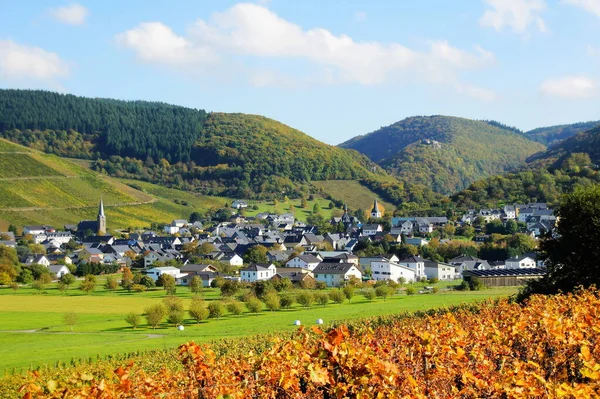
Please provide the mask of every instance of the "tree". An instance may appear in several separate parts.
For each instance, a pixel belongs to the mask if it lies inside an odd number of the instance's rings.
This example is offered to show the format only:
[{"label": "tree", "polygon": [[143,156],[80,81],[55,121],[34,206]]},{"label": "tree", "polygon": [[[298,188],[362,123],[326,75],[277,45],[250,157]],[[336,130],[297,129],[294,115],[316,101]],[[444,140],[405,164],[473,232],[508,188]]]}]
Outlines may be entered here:
[{"label": "tree", "polygon": [[132,273],[130,268],[126,267],[125,266],[122,273],[121,286],[125,289],[129,290],[131,285],[133,284],[133,273]]},{"label": "tree", "polygon": [[325,292],[318,292],[314,295],[316,303],[320,305],[325,306],[329,303],[329,295]]},{"label": "tree", "polygon": [[376,286],[375,292],[377,296],[383,298],[384,300],[385,301],[390,294],[392,289],[389,286],[385,285],[381,285],[377,287]]},{"label": "tree", "polygon": [[242,314],[244,310],[244,306],[240,301],[234,300],[227,303],[226,307],[228,312],[238,317]]},{"label": "tree", "polygon": [[257,245],[252,247],[243,255],[244,263],[267,263],[268,259],[267,254],[268,250],[265,246],[261,245]]},{"label": "tree", "polygon": [[161,323],[165,316],[167,311],[164,305],[160,303],[147,307],[144,312],[148,324],[154,329]]},{"label": "tree", "polygon": [[62,275],[59,281],[65,285],[67,289],[73,284],[75,283],[76,279],[76,278],[73,274],[69,273],[65,273],[67,274]]},{"label": "tree", "polygon": [[200,323],[200,321],[204,320],[209,317],[209,312],[206,306],[204,300],[200,297],[197,296],[193,297],[189,307],[188,312],[193,319]]},{"label": "tree", "polygon": [[141,317],[140,315],[135,313],[136,312],[132,312],[127,315],[126,316],[124,320],[129,324],[131,325],[133,330],[135,330],[141,323]]},{"label": "tree", "polygon": [[343,289],[344,296],[345,296],[348,301],[349,301],[353,298],[354,294],[354,286],[350,285],[346,285]]},{"label": "tree", "polygon": [[160,275],[156,285],[158,286],[162,286],[165,291],[166,291],[168,295],[172,295],[175,293],[176,287],[176,283],[175,278],[171,275],[164,273]]},{"label": "tree", "polygon": [[153,278],[147,275],[144,275],[140,278],[139,283],[140,284],[144,286],[148,289],[153,288],[157,285],[156,284]]},{"label": "tree", "polygon": [[262,310],[263,306],[262,302],[257,298],[256,297],[252,297],[247,301],[246,302],[245,306],[247,307],[248,311],[252,313],[257,314]]},{"label": "tree", "polygon": [[301,208],[305,209],[308,205],[308,203],[306,199],[304,198],[301,199],[301,205],[300,203]]},{"label": "tree", "polygon": [[189,288],[192,293],[197,294],[202,293],[203,282],[201,278],[198,276],[193,276],[189,284]]},{"label": "tree", "polygon": [[240,285],[237,281],[233,280],[225,280],[221,286],[220,288],[222,297],[230,297],[234,295],[238,291],[240,287],[238,286]]},{"label": "tree", "polygon": [[212,318],[216,318],[217,320],[223,315],[225,311],[225,307],[221,301],[213,301],[208,304],[209,317]]},{"label": "tree", "polygon": [[79,317],[75,312],[64,313],[63,319],[66,325],[70,326],[70,331],[73,331],[73,327],[77,322],[79,318]]},{"label": "tree", "polygon": [[341,304],[346,298],[345,294],[344,293],[341,289],[336,289],[338,290],[332,290],[329,294],[329,299],[335,303],[337,304]]},{"label": "tree", "polygon": [[88,294],[95,290],[96,284],[96,280],[95,276],[91,275],[86,275],[82,283],[80,284],[79,289],[83,291]]},{"label": "tree", "polygon": [[280,296],[276,293],[272,292],[265,295],[264,300],[263,300],[267,308],[271,311],[276,311],[280,309],[281,305]]},{"label": "tree", "polygon": [[365,298],[370,301],[372,301],[376,296],[375,290],[372,288],[365,288],[362,293]]},{"label": "tree", "polygon": [[114,291],[118,288],[118,284],[117,279],[112,276],[107,276],[106,281],[104,285],[105,289],[112,291]]},{"label": "tree", "polygon": [[280,299],[281,307],[285,309],[289,309],[293,305],[295,301],[295,297],[292,295],[282,295]]},{"label": "tree", "polygon": [[588,287],[592,285],[600,286],[600,229],[600,185],[577,188],[573,193],[564,196],[555,211],[557,218],[557,225],[554,233],[546,235],[539,245],[540,257],[544,262],[548,273],[541,279],[529,282],[519,295],[520,301],[535,293],[550,294],[560,291],[567,292],[573,291],[578,286]]},{"label": "tree", "polygon": [[40,292],[45,290],[46,284],[41,279],[37,279],[33,281],[31,285],[32,287],[33,288]]},{"label": "tree", "polygon": [[315,299],[313,294],[312,293],[307,291],[304,291],[297,295],[296,300],[300,305],[306,308],[308,308],[313,304]]}]

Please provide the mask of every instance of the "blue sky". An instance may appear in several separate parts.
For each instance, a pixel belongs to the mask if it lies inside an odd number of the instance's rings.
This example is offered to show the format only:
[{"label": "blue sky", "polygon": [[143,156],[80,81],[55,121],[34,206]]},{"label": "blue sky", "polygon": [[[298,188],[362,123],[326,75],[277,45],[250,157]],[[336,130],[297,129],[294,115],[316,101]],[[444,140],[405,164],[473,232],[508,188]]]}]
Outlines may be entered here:
[{"label": "blue sky", "polygon": [[493,119],[526,130],[541,126],[600,119],[600,0],[423,0],[382,1],[334,0],[190,1],[90,1],[70,2],[5,0],[0,7],[0,88],[41,88],[90,97],[154,100],[214,111],[261,114],[278,120],[332,145],[413,115],[445,114],[478,119]]}]

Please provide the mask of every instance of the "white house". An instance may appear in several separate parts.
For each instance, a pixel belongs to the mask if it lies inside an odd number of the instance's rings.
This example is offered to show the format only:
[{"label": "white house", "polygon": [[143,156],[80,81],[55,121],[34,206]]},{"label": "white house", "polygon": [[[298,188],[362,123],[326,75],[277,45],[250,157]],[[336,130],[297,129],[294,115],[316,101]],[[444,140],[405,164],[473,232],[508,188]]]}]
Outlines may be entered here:
[{"label": "white house", "polygon": [[405,240],[406,244],[414,245],[417,246],[422,247],[420,246],[428,245],[429,242],[423,238],[419,237],[407,237]]},{"label": "white house", "polygon": [[248,203],[246,201],[240,200],[236,200],[232,202],[231,207],[239,210],[240,209],[246,208],[248,207]]},{"label": "white house", "polygon": [[503,209],[504,215],[504,219],[508,220],[512,220],[516,219],[516,210],[514,206],[510,205],[506,205]]},{"label": "white house", "polygon": [[164,230],[165,232],[169,234],[173,234],[177,233],[183,228],[188,225],[188,224],[187,220],[173,220],[169,225],[165,225]]},{"label": "white house", "polygon": [[406,220],[408,221],[404,221],[400,226],[400,233],[404,235],[412,235],[414,229],[413,222]]},{"label": "white house", "polygon": [[436,278],[441,281],[446,280],[452,280],[457,277],[456,270],[455,266],[446,263],[440,262],[431,261],[425,260],[425,274],[428,279]]},{"label": "white house", "polygon": [[295,257],[287,262],[286,263],[286,267],[295,268],[300,268],[305,269],[311,271],[315,269],[322,260],[321,258],[310,254],[300,255]]},{"label": "white house", "polygon": [[505,268],[508,269],[535,268],[537,267],[536,260],[530,257],[526,256],[519,257],[511,258],[505,261]]},{"label": "white house", "polygon": [[419,280],[426,277],[425,270],[425,260],[417,256],[410,256],[400,260],[398,264],[405,266],[415,271],[415,279]]},{"label": "white house", "polygon": [[243,266],[243,258],[237,254],[233,253],[226,253],[218,260],[221,262],[226,263],[232,266]]},{"label": "white house", "polygon": [[38,264],[46,266],[49,266],[51,263],[47,257],[43,255],[38,255],[34,256],[29,256],[26,260],[25,264]]},{"label": "white house", "polygon": [[66,265],[49,265],[48,268],[53,276],[55,277],[53,278],[59,279],[64,275],[70,273],[70,272]]},{"label": "white house", "polygon": [[154,280],[157,281],[160,276],[164,274],[167,274],[173,276],[176,280],[181,277],[183,277],[184,273],[181,273],[179,269],[174,267],[157,267],[149,269],[144,273],[149,276]]},{"label": "white house", "polygon": [[276,273],[276,268],[274,264],[258,264],[254,263],[240,271],[241,275],[241,282],[254,282],[264,280],[268,280],[272,278]]},{"label": "white house", "polygon": [[364,270],[371,266],[372,262],[386,262],[388,261],[394,263],[398,263],[399,259],[396,255],[392,254],[390,255],[384,255],[372,257],[361,257],[359,260],[359,264],[363,271]]},{"label": "white house", "polygon": [[40,225],[34,225],[30,226],[24,226],[23,229],[23,235],[29,235],[27,234],[35,235],[39,235],[43,234],[47,231],[52,231],[52,229],[50,226]]},{"label": "white house", "polygon": [[400,278],[404,278],[405,282],[415,281],[415,270],[399,264],[388,261],[376,261],[371,263],[371,276],[373,280],[391,280],[397,282]]},{"label": "white house", "polygon": [[354,263],[339,263],[321,262],[313,271],[314,278],[318,281],[325,282],[329,287],[336,286],[342,286],[347,281],[354,277],[360,280],[362,279],[362,273]]},{"label": "white house", "polygon": [[363,230],[362,234],[365,236],[373,236],[377,234],[378,232],[382,232],[383,228],[381,224],[367,224],[363,226]]}]

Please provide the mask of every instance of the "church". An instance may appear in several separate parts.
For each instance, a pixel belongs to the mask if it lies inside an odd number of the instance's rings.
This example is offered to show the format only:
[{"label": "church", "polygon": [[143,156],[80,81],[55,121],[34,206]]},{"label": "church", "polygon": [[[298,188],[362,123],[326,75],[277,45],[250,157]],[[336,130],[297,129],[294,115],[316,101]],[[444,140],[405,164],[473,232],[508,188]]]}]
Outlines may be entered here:
[{"label": "church", "polygon": [[94,235],[106,235],[106,218],[103,205],[103,200],[101,199],[100,201],[98,213],[96,221],[82,221],[78,223],[77,228],[77,236],[84,236],[86,231],[92,231]]}]

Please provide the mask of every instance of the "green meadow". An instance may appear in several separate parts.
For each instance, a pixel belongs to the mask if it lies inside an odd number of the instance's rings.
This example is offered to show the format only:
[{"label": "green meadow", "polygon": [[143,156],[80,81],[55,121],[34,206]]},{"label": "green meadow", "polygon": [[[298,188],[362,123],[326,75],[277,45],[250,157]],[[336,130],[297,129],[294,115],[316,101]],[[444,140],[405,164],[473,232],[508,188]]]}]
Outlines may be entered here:
[{"label": "green meadow", "polygon": [[[108,355],[153,349],[168,349],[188,341],[204,342],[227,338],[243,337],[295,329],[294,321],[299,320],[305,325],[312,325],[319,317],[326,323],[382,315],[423,310],[482,300],[516,293],[516,288],[501,288],[470,292],[446,290],[445,284],[439,283],[440,291],[435,294],[418,294],[409,296],[401,292],[384,300],[379,297],[369,302],[357,291],[352,300],[339,304],[330,303],[326,306],[313,305],[309,308],[303,308],[296,304],[290,309],[271,312],[265,310],[257,315],[246,312],[239,317],[227,314],[219,319],[209,319],[198,324],[189,318],[184,321],[185,330],[181,331],[164,323],[155,330],[143,324],[134,331],[123,319],[130,312],[141,314],[145,308],[162,300],[166,295],[163,290],[156,289],[141,293],[131,293],[123,290],[107,291],[102,288],[103,281],[98,281],[97,291],[87,295],[72,286],[64,295],[53,285],[48,286],[44,294],[24,286],[15,292],[9,289],[0,289],[0,372],[8,373],[44,365],[53,365],[57,362],[68,362],[72,359],[102,358]],[[187,309],[192,296],[188,288],[178,287],[176,295],[182,298]],[[72,332],[64,320],[64,314],[75,312],[79,316]],[[218,289],[205,289],[204,296],[207,302],[220,299]]]}]

